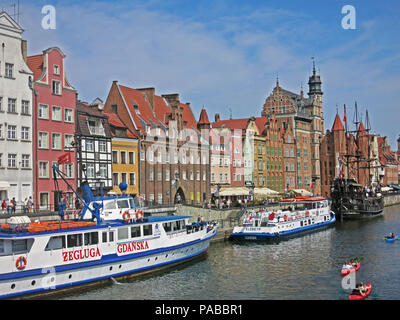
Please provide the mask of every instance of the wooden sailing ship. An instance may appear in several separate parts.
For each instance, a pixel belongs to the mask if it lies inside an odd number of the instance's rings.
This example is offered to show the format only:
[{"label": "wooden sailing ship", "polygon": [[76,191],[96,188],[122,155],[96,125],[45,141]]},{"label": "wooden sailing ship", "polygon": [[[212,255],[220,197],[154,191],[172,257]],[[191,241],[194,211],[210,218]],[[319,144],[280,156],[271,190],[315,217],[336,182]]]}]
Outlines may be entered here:
[{"label": "wooden sailing ship", "polygon": [[[371,138],[370,131],[371,130],[367,110],[366,115],[366,129],[358,119],[357,102],[355,105],[355,119],[354,123],[356,127],[356,131],[348,131],[346,122],[346,153],[341,161],[341,167],[340,174],[334,180],[331,187],[331,208],[340,220],[347,219],[359,219],[379,216],[383,214],[384,204],[384,200],[380,190],[379,178],[376,175],[376,170],[373,170],[375,173],[371,175],[371,170],[377,168],[376,164],[370,164],[376,160],[371,157],[370,142]],[[349,152],[349,139],[353,134],[364,135],[367,140],[367,145],[368,151],[367,156],[358,150],[354,152]],[[366,178],[361,179],[360,174],[362,170],[366,171]],[[349,174],[353,170],[353,175]],[[371,176],[376,178],[371,180]],[[346,169],[344,173],[343,169]]]}]

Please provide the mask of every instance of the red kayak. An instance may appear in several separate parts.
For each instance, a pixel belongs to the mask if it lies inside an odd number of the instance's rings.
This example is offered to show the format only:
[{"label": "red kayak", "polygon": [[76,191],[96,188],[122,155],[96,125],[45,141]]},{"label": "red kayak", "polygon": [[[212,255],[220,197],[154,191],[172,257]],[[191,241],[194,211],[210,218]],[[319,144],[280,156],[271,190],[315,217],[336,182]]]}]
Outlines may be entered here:
[{"label": "red kayak", "polygon": [[349,300],[362,300],[366,298],[370,295],[372,288],[371,282],[367,284],[368,287],[369,285],[369,287],[365,293],[364,295],[356,294],[352,294],[349,296]]},{"label": "red kayak", "polygon": [[356,267],[355,267],[348,269],[346,268],[341,270],[341,275],[344,276],[345,276],[352,272],[358,271],[360,267],[360,262],[357,262]]}]

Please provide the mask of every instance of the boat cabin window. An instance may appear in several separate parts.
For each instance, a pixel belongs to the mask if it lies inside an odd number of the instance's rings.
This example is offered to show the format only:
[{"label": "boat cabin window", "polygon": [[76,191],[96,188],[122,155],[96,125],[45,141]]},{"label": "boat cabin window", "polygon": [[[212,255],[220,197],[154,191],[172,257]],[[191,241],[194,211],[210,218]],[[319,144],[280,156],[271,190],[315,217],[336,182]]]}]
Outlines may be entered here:
[{"label": "boat cabin window", "polygon": [[134,198],[132,199],[133,198],[129,199],[130,206],[132,209],[140,207],[139,200],[138,198]]},{"label": "boat cabin window", "polygon": [[151,235],[152,235],[153,231],[152,233],[152,226],[151,224],[149,225],[144,225],[143,228],[143,234],[144,236]]},{"label": "boat cabin window", "polygon": [[116,205],[115,201],[108,201],[110,202],[106,202],[104,206],[105,211],[106,210],[109,210],[116,209]]},{"label": "boat cabin window", "polygon": [[131,227],[131,238],[140,237],[141,235],[141,233],[140,226],[133,226],[135,227]]},{"label": "boat cabin window", "polygon": [[3,255],[5,251],[4,246],[4,240],[0,240],[0,255]]},{"label": "boat cabin window", "polygon": [[119,228],[118,231],[118,240],[128,239],[128,228]]},{"label": "boat cabin window", "polygon": [[65,240],[65,236],[54,236],[50,238],[46,246],[45,251],[55,250],[62,249],[66,247]]},{"label": "boat cabin window", "polygon": [[122,199],[124,200],[119,200],[117,201],[118,209],[126,209],[124,208],[128,209],[130,208],[129,203],[130,202],[126,199]]},{"label": "boat cabin window", "polygon": [[114,240],[114,231],[108,231],[110,232],[104,231],[106,232],[102,232],[102,242],[105,243],[107,242],[107,233],[108,235],[108,240],[109,242],[113,242]]},{"label": "boat cabin window", "polygon": [[166,222],[168,223],[163,223],[163,225],[165,232],[171,232],[172,230],[172,223],[170,222]]},{"label": "boat cabin window", "polygon": [[71,235],[67,235],[67,247],[69,248],[78,246],[82,246],[82,234],[69,234]]},{"label": "boat cabin window", "polygon": [[93,245],[98,244],[99,241],[98,236],[98,232],[89,232],[84,234],[84,245]]}]

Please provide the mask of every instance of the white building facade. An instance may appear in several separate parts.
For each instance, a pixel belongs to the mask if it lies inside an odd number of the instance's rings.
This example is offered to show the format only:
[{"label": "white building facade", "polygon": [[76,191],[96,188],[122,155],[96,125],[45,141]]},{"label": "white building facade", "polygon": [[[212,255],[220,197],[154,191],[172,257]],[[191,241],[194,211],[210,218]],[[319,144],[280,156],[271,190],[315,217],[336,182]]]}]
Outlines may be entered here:
[{"label": "white building facade", "polygon": [[26,41],[22,40],[23,29],[5,12],[1,12],[0,15],[0,199],[15,198],[19,207],[26,197],[33,196],[33,119],[32,115],[33,105],[33,92],[32,88],[33,74],[26,63]]}]

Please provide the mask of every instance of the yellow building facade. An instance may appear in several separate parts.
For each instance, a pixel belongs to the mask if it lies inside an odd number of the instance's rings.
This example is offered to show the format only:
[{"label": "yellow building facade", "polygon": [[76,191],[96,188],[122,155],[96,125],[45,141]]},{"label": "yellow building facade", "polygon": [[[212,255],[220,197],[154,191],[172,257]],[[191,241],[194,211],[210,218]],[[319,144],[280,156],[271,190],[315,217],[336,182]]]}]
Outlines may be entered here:
[{"label": "yellow building facade", "polygon": [[121,195],[122,193],[118,186],[122,182],[126,183],[128,187],[125,193],[126,194],[134,196],[139,194],[139,168],[138,163],[139,145],[137,139],[129,138],[121,138],[113,137],[112,142],[112,160],[113,182],[113,188],[110,193]]}]

